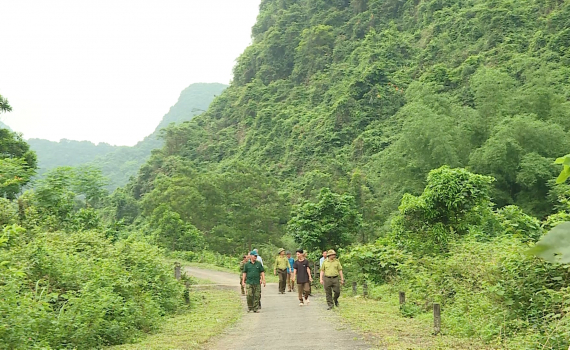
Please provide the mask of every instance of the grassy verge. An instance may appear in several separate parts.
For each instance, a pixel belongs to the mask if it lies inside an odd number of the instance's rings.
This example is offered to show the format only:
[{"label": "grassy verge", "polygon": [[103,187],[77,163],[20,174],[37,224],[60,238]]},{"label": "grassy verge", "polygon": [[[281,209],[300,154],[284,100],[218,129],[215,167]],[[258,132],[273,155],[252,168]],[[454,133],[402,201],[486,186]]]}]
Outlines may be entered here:
[{"label": "grassy verge", "polygon": [[[458,338],[448,335],[433,336],[433,316],[430,312],[411,318],[404,317],[400,314],[397,295],[387,295],[381,300],[374,300],[348,296],[340,299],[341,307],[337,309],[340,315],[353,329],[362,333],[378,347],[392,349],[491,349],[473,340]],[[445,329],[445,320],[442,316],[442,328]]]},{"label": "grassy verge", "polygon": [[201,349],[213,337],[220,333],[227,327],[236,322],[243,314],[242,307],[239,295],[233,291],[210,289],[206,291],[191,291],[191,308],[183,314],[171,318],[165,321],[164,325],[157,333],[146,336],[137,343],[111,347],[107,349],[112,350],[153,349]]}]

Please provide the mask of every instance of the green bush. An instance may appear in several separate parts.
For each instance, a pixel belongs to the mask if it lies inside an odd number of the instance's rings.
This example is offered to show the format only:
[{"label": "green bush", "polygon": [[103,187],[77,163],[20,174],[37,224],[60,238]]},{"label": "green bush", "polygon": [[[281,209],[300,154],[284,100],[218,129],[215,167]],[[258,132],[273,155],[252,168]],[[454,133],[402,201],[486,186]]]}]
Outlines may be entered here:
[{"label": "green bush", "polygon": [[1,278],[0,289],[0,317],[3,321],[0,330],[0,349],[59,348],[89,349],[131,341],[140,333],[156,329],[164,315],[174,312],[183,301],[183,286],[173,278],[171,268],[161,260],[162,253],[157,247],[132,239],[113,243],[101,233],[93,231],[70,233],[34,233],[18,228],[18,236],[10,238],[9,244],[0,250],[0,261],[6,261],[0,271]]}]

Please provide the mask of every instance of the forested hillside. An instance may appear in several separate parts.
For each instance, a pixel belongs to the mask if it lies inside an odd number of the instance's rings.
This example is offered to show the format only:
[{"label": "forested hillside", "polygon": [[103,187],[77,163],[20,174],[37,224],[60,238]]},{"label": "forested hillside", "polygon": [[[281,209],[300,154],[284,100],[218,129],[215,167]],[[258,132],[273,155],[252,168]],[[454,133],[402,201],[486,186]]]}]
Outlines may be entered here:
[{"label": "forested hillside", "polygon": [[[533,1],[522,4],[506,1],[297,1],[262,1],[258,22],[253,29],[253,43],[238,59],[232,84],[203,116],[168,130],[165,147],[144,166],[132,187],[135,198],[144,197],[147,213],[166,202],[185,219],[207,232],[225,230],[226,220],[199,219],[201,211],[218,205],[225,195],[212,196],[208,191],[216,191],[228,181],[239,191],[242,176],[263,176],[265,184],[255,180],[259,193],[266,193],[265,183],[278,182],[267,189],[287,193],[286,206],[307,199],[314,199],[321,187],[352,194],[365,223],[361,236],[366,241],[379,235],[385,221],[397,207],[404,193],[421,194],[428,171],[440,166],[465,167],[477,173],[494,176],[492,199],[498,208],[515,203],[528,213],[542,218],[555,210],[557,195],[551,184],[557,169],[552,160],[570,150],[570,97],[569,5],[562,1]],[[256,231],[269,229],[277,240],[288,217],[272,209],[268,223],[246,229]],[[166,198],[167,188],[176,193],[188,191],[205,200],[189,203]],[[169,176],[154,183],[154,179],[161,173]],[[209,185],[195,185],[203,177]]]},{"label": "forested hillside", "polygon": [[119,148],[106,143],[95,144],[89,141],[79,141],[63,139],[58,142],[34,138],[27,141],[30,146],[37,154],[39,162],[39,173],[42,174],[51,169],[62,166],[78,166],[90,162],[99,156],[102,156]]},{"label": "forested hillside", "polygon": [[226,85],[214,83],[195,83],[183,90],[177,102],[163,118],[153,133],[132,147],[122,146],[114,146],[104,143],[94,144],[88,141],[63,140],[56,142],[40,139],[30,139],[28,142],[37,155],[39,164],[39,173],[42,174],[51,169],[62,166],[72,166],[87,165],[101,168],[110,182],[107,188],[112,189],[125,185],[131,176],[135,175],[140,167],[148,158],[152,150],[161,147],[163,142],[160,136],[160,130],[172,123],[178,123],[189,120],[196,115],[204,112],[215,97],[225,89]]},{"label": "forested hillside", "polygon": [[166,129],[165,147],[154,153],[122,194],[125,218],[138,218],[167,237],[173,250],[183,250],[186,233],[202,232],[207,248],[223,253],[238,254],[256,245],[271,253],[276,246],[302,246],[315,256],[321,248],[338,248],[355,263],[346,266],[353,279],[368,280],[382,294],[406,289],[414,300],[402,312],[410,318],[427,311],[437,301],[446,311],[449,332],[513,348],[567,348],[564,338],[570,323],[565,314],[569,298],[567,269],[524,253],[550,228],[569,218],[569,187],[554,184],[560,169],[553,161],[570,150],[570,3],[562,1],[540,0],[524,2],[477,0],[466,1],[334,0],[264,0],[253,33],[253,42],[237,60],[233,82],[205,113],[189,122]]}]

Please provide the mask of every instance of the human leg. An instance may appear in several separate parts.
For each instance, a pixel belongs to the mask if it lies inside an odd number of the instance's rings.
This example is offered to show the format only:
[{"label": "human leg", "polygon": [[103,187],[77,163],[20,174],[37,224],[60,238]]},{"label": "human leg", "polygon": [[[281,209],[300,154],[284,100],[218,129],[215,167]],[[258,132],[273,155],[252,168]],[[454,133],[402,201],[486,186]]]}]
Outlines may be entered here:
[{"label": "human leg", "polygon": [[291,273],[288,272],[287,275],[287,282],[288,292],[291,292],[292,290],[292,284]]},{"label": "human leg", "polygon": [[309,282],[303,284],[302,289],[300,285],[299,288],[300,289],[304,290],[303,291],[305,300],[308,305],[309,303],[310,287],[311,287]]},{"label": "human leg", "polygon": [[243,295],[247,294],[245,292],[245,288],[243,284],[242,283],[242,279],[240,274],[240,280],[239,284],[240,282],[241,291],[242,295]]},{"label": "human leg", "polygon": [[329,308],[332,308],[334,305],[332,294],[332,278],[326,277],[325,275],[324,280],[324,286],[326,297],[327,304]]},{"label": "human leg", "polygon": [[248,284],[246,285],[247,295],[246,300],[247,298],[248,311],[253,311],[254,309],[254,285]]},{"label": "human leg", "polygon": [[260,309],[261,288],[261,285],[254,285],[253,292],[253,310],[256,311]]},{"label": "human leg", "polygon": [[298,298],[301,303],[303,303],[303,291],[302,284],[298,284]]},{"label": "human leg", "polygon": [[287,276],[287,271],[285,270],[278,270],[279,280],[279,292],[281,293],[285,293],[286,282]]},{"label": "human leg", "polygon": [[335,306],[339,307],[338,306],[338,299],[340,295],[340,282],[338,278],[335,278],[333,281],[332,289],[334,293],[334,297],[333,298]]}]

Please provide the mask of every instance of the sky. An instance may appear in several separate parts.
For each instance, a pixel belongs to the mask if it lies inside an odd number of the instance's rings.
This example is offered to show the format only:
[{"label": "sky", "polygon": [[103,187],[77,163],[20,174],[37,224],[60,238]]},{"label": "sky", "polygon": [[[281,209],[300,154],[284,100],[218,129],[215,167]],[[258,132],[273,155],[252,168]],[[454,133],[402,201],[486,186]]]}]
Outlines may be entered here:
[{"label": "sky", "polygon": [[14,111],[0,115],[0,120],[16,131],[22,132],[25,138],[40,138],[56,141],[63,139],[105,142],[115,145],[133,145],[154,131],[159,122],[177,100],[181,91],[192,83],[205,82],[230,83],[236,59],[251,42],[251,28],[255,23],[260,0],[52,0],[48,1],[26,0],[0,0],[0,29],[2,43],[0,49],[0,94],[8,99]]}]

